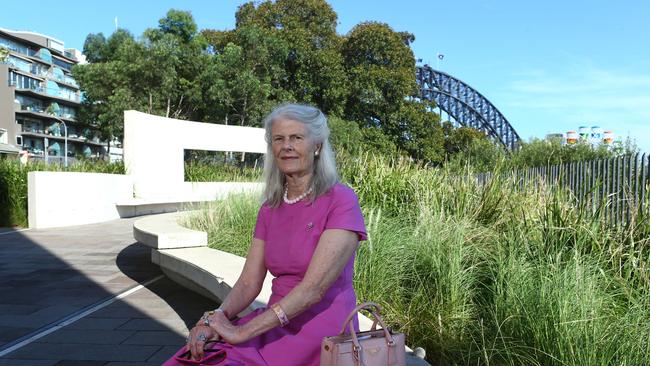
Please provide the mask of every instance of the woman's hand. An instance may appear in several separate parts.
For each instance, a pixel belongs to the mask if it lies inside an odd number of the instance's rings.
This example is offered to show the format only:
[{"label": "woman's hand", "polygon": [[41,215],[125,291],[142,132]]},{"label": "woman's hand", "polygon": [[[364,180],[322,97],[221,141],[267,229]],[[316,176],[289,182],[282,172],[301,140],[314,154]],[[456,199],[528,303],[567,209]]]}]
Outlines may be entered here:
[{"label": "woman's hand", "polygon": [[215,312],[210,318],[211,322],[210,327],[211,325],[212,330],[217,332],[220,337],[225,341],[231,344],[236,344],[241,343],[249,339],[245,334],[244,328],[241,326],[236,326],[232,324],[222,312]]},{"label": "woman's hand", "polygon": [[198,325],[191,329],[188,337],[187,348],[191,352],[192,357],[196,360],[201,360],[204,356],[204,351],[205,343],[210,340],[218,340],[219,336],[211,327],[203,325]]}]

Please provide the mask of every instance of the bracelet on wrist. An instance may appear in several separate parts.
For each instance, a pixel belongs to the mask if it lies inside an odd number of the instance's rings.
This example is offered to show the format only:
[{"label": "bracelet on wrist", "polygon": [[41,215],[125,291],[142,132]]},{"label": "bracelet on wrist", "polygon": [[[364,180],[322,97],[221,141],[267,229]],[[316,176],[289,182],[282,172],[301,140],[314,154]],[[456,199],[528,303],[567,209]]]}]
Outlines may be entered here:
[{"label": "bracelet on wrist", "polygon": [[283,327],[290,322],[286,314],[278,303],[275,303],[271,305],[271,309],[274,311],[280,322],[280,326]]},{"label": "bracelet on wrist", "polygon": [[225,314],[224,310],[223,310],[219,308],[213,310],[207,311],[201,319],[202,320],[202,324],[206,326],[210,326],[211,322],[209,317],[215,313],[216,312],[220,312],[224,314],[225,316]]}]

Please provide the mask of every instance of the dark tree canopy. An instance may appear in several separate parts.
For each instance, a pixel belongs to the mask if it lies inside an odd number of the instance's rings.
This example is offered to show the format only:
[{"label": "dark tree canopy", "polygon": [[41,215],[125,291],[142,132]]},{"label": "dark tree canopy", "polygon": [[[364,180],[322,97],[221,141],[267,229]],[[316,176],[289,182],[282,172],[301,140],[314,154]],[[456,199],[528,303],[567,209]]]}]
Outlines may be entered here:
[{"label": "dark tree canopy", "polygon": [[422,161],[442,163],[448,155],[460,151],[450,139],[443,130],[438,115],[432,112],[434,104],[416,99],[415,60],[410,45],[416,37],[408,31],[395,31],[385,23],[365,22],[357,25],[346,35],[337,34],[338,15],[325,0],[278,0],[245,3],[235,12],[236,26],[230,30],[199,29],[190,12],[172,9],[153,27],[136,39],[128,30],[119,29],[107,38],[101,33],[87,35],[84,48],[89,64],[76,66],[73,72],[86,96],[80,115],[101,129],[105,136],[123,138],[123,110],[132,109],[169,117],[248,126],[259,126],[263,116],[279,103],[294,101],[316,105],[330,117],[335,143],[350,151],[372,150],[388,154],[403,154]]}]

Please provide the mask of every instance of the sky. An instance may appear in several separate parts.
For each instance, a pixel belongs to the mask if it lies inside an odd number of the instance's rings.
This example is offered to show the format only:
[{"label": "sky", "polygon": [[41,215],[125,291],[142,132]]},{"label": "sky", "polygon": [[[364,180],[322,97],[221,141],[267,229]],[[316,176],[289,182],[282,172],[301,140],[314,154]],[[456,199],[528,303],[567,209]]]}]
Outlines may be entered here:
[{"label": "sky", "polygon": [[[409,31],[417,37],[412,47],[416,58],[461,80],[480,92],[498,108],[523,139],[542,138],[549,133],[564,133],[582,126],[599,126],[606,130],[612,130],[617,138],[633,138],[642,152],[650,152],[650,0],[600,0],[420,0],[329,0],[338,15],[338,33],[345,34],[359,22],[372,21],[387,23],[396,31]],[[226,0],[113,0],[109,1],[67,0],[63,2],[31,0],[28,9],[19,1],[3,1],[0,14],[0,27],[16,30],[27,30],[45,34],[64,41],[67,48],[82,49],[85,37],[90,33],[111,34],[117,25],[139,36],[146,28],[155,27],[169,9],[187,10],[192,13],[200,29],[233,29],[235,9],[244,1]],[[435,56],[439,53],[444,55],[442,62]]]}]

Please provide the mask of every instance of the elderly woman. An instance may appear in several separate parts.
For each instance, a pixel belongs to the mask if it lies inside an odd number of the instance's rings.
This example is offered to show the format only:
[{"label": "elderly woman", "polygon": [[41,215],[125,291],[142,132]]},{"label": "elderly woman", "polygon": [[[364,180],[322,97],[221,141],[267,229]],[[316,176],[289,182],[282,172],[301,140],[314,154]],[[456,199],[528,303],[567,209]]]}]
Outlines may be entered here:
[{"label": "elderly woman", "polygon": [[[218,348],[225,351],[225,365],[318,365],[322,338],[337,334],[345,318],[356,305],[356,296],[352,285],[354,257],[359,241],[366,239],[366,231],[358,200],[353,190],[339,182],[333,153],[328,140],[329,132],[326,118],[320,110],[310,106],[295,104],[286,104],[275,109],[264,121],[268,149],[265,162],[265,179],[264,202],[259,211],[252,241],[242,273],[231,291],[218,309],[206,313],[190,332],[187,347],[180,350],[178,355],[186,351],[195,359],[203,359],[206,340],[220,340],[216,345],[209,344],[210,349]],[[274,275],[271,295],[266,309],[259,309],[240,319],[235,319],[236,315],[248,307],[260,292],[267,270]],[[176,365],[173,357],[165,365]],[[357,318],[354,326],[358,330]]]}]

